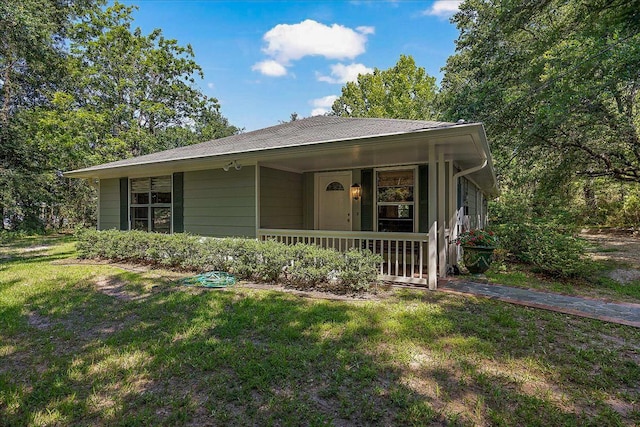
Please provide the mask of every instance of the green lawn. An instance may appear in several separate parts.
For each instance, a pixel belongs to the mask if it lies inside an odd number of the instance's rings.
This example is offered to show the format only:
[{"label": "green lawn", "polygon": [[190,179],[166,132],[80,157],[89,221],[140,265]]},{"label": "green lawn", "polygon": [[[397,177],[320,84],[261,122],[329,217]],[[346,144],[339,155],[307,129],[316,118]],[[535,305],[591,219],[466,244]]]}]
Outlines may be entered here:
[{"label": "green lawn", "polygon": [[608,277],[606,273],[616,268],[623,267],[629,267],[622,264],[609,261],[601,261],[595,264],[592,277],[586,278],[578,278],[561,280],[533,272],[529,266],[522,264],[503,264],[491,267],[486,275],[490,282],[510,286],[564,294],[624,302],[640,303],[640,280],[636,280],[626,283],[620,283]]},{"label": "green lawn", "polygon": [[640,423],[640,329],[520,307],[489,300],[435,292],[400,290],[381,300],[330,301],[238,286],[229,290],[184,289],[173,284],[177,274],[160,271],[133,272],[106,265],[65,265],[65,259],[75,255],[72,238],[22,239],[0,247],[0,425],[518,425],[636,425]]}]

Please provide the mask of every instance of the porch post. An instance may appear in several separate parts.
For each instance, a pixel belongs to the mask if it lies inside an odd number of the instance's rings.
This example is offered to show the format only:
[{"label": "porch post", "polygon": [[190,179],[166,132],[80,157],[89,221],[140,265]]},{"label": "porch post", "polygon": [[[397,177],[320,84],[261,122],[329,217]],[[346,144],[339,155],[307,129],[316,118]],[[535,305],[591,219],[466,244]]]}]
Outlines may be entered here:
[{"label": "porch post", "polygon": [[445,172],[444,153],[439,151],[438,156],[438,198],[437,202],[438,214],[438,237],[437,241],[438,247],[438,269],[439,277],[445,277],[447,272],[446,257],[445,226],[446,222],[445,215]]},{"label": "porch post", "polygon": [[428,167],[428,197],[429,201],[428,208],[428,223],[429,227],[428,242],[428,285],[430,290],[435,290],[437,287],[437,269],[438,253],[437,218],[437,200],[438,194],[436,149],[434,145],[430,145],[428,151],[429,162]]}]

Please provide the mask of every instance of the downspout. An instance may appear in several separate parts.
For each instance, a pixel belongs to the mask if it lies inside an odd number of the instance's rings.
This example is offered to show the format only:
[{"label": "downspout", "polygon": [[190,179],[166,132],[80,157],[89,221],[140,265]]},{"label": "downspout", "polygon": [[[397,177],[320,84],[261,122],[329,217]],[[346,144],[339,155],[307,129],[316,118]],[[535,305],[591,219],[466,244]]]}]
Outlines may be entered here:
[{"label": "downspout", "polygon": [[454,243],[458,236],[458,225],[457,221],[459,209],[457,206],[458,180],[462,177],[478,171],[486,167],[488,163],[487,155],[483,153],[484,160],[483,160],[482,164],[463,170],[453,175],[453,177],[450,189],[450,212],[451,218],[449,238],[450,239],[449,244],[450,251],[449,252],[449,262],[450,266],[456,265],[458,260],[457,244]]}]

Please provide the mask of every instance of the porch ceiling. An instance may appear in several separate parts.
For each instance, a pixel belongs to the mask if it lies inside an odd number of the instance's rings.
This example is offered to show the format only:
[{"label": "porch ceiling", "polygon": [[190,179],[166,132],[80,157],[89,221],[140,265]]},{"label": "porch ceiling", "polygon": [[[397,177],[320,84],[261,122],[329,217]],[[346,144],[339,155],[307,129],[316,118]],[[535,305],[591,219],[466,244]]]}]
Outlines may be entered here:
[{"label": "porch ceiling", "polygon": [[439,128],[428,128],[405,133],[388,134],[339,140],[331,140],[299,145],[207,156],[159,160],[142,164],[116,164],[106,167],[68,172],[66,176],[82,178],[106,178],[146,176],[178,172],[221,168],[231,161],[235,161],[244,166],[259,165],[301,173],[305,172],[406,165],[429,162],[429,147],[434,145],[436,156],[443,153],[445,161],[452,161],[459,169],[463,170],[481,165],[486,159],[488,164],[482,169],[469,175],[486,194],[497,194],[496,178],[484,129],[481,123],[472,123]]},{"label": "porch ceiling", "polygon": [[429,162],[429,146],[435,146],[437,156],[442,152],[445,160],[454,162],[457,167],[463,170],[483,164],[484,159],[488,159],[487,167],[469,175],[484,191],[493,193],[496,186],[496,178],[481,124],[457,127],[455,132],[448,128],[445,132],[433,131],[358,140],[324,147],[304,147],[304,150],[290,150],[273,157],[266,157],[261,160],[259,165],[301,173],[308,172],[406,165]]}]

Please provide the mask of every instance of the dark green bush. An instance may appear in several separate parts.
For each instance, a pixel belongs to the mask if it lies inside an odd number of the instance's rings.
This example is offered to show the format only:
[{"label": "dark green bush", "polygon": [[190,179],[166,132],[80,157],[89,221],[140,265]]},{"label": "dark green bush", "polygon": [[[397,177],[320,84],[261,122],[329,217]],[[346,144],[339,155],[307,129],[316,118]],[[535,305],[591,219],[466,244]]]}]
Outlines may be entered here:
[{"label": "dark green bush", "polygon": [[499,237],[500,247],[518,260],[533,266],[537,271],[557,277],[587,277],[592,270],[592,266],[585,256],[585,241],[565,232],[560,232],[544,224],[526,223],[503,223],[493,227]]},{"label": "dark green bush", "polygon": [[329,287],[335,290],[350,291],[366,290],[377,279],[377,265],[381,260],[380,256],[364,251],[351,250],[345,253],[340,253],[332,249],[325,249],[310,245],[299,244],[291,246],[273,241],[259,241],[251,239],[219,239],[200,237],[182,233],[170,235],[133,231],[108,230],[104,231],[82,230],[76,233],[78,240],[77,247],[80,258],[97,258],[128,262],[149,264],[189,271],[228,271],[243,279],[267,282],[281,282],[287,285],[306,288],[319,287]]}]

